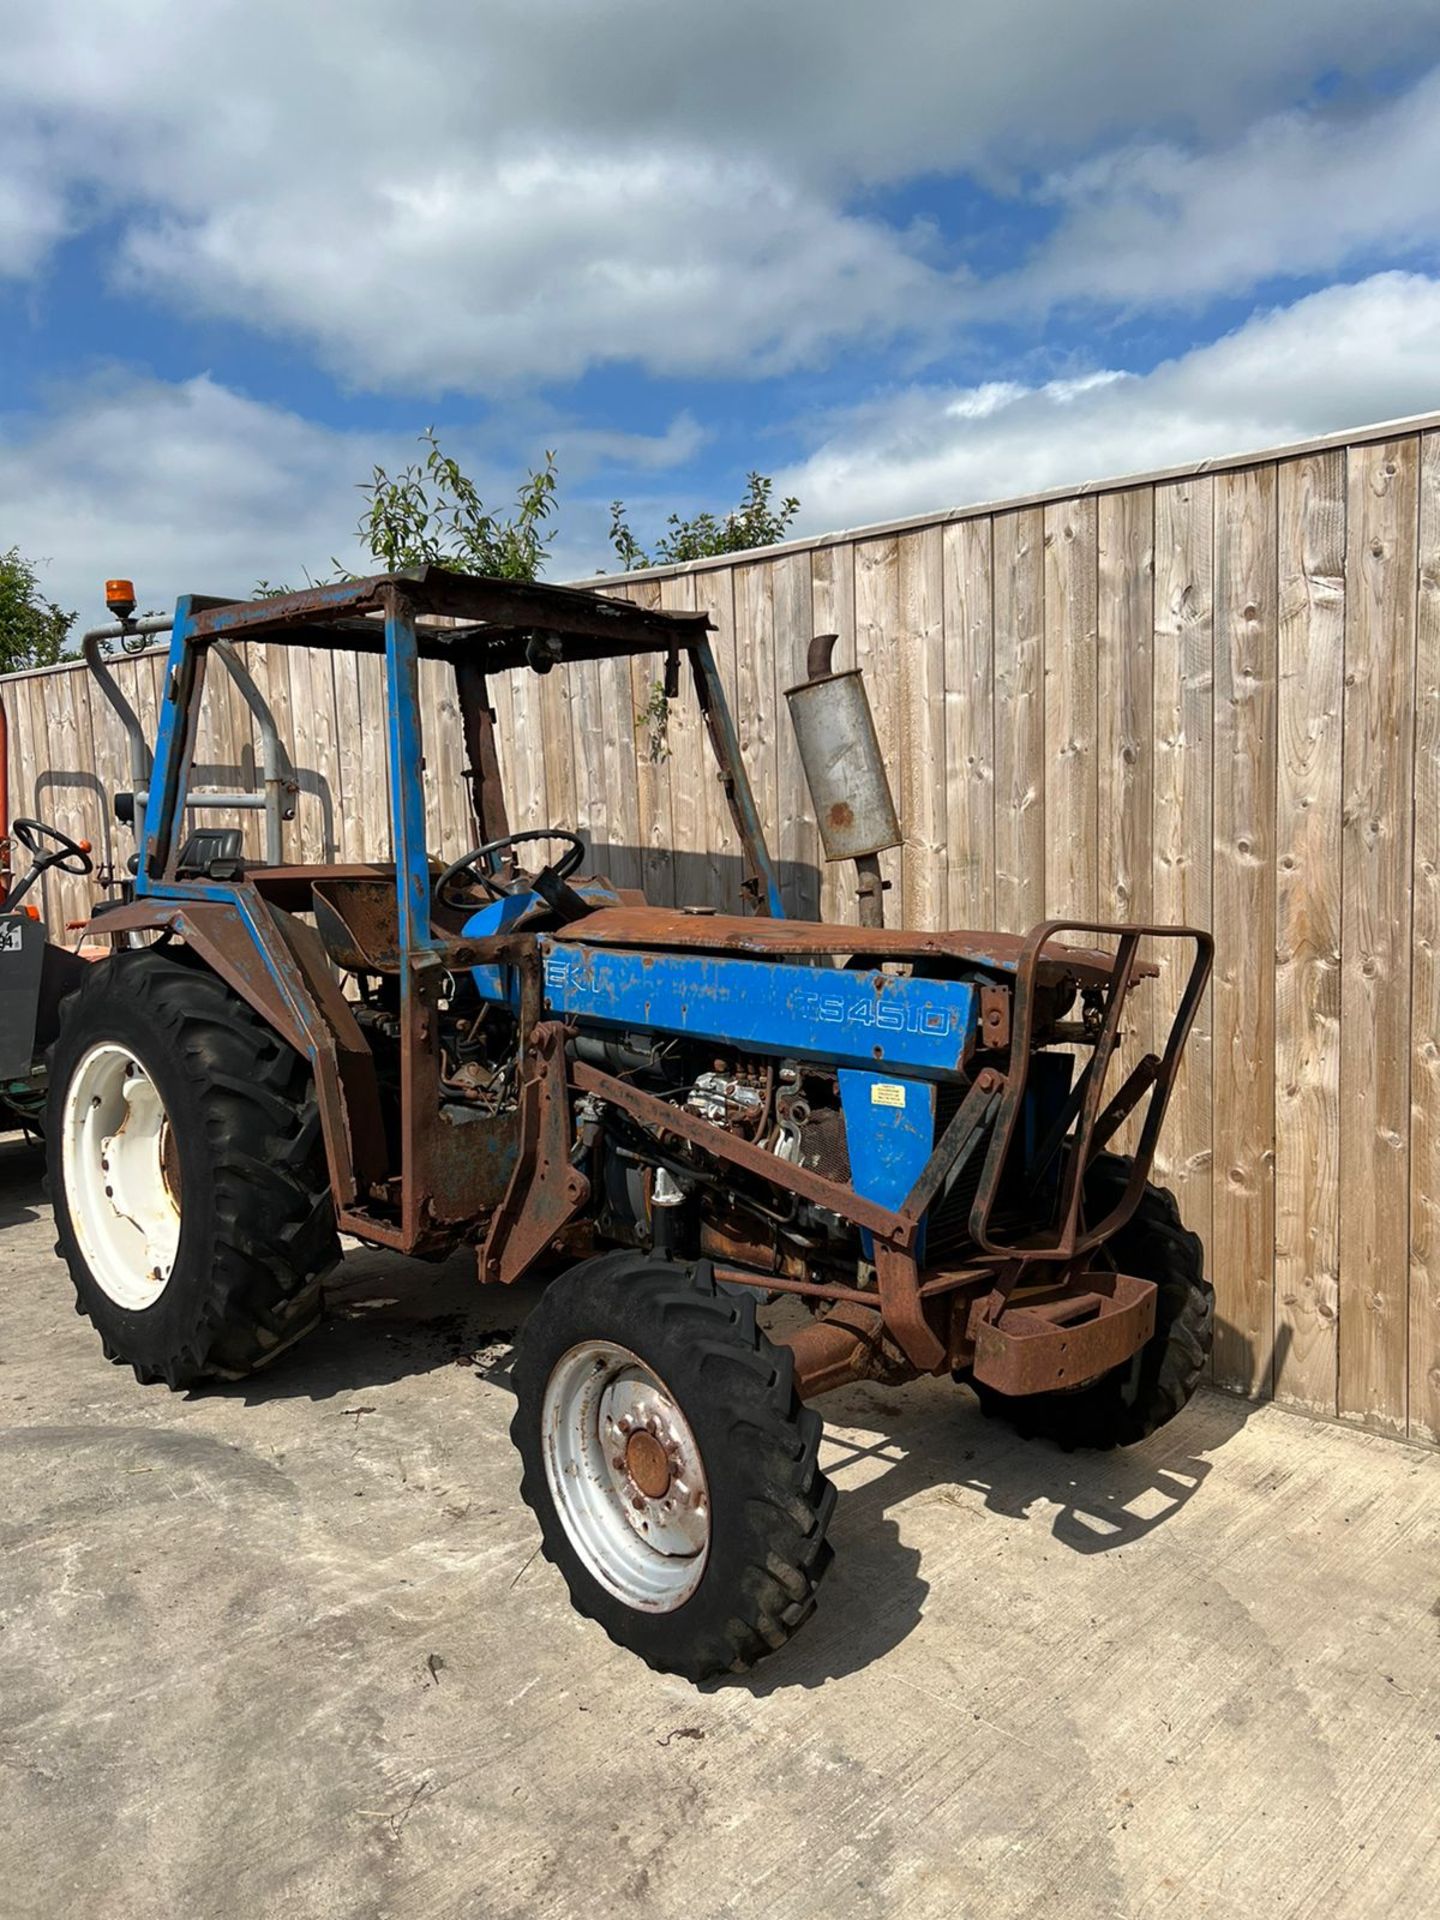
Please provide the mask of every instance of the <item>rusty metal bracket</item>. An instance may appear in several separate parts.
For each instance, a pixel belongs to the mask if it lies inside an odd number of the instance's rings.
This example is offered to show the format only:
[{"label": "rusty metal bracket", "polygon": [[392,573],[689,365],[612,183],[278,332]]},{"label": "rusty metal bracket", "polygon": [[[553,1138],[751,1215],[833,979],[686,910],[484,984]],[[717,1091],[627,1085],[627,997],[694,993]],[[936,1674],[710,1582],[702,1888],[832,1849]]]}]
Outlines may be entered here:
[{"label": "rusty metal bracket", "polygon": [[976,1380],[1007,1396],[1016,1397],[1077,1387],[1100,1377],[1133,1356],[1154,1335],[1158,1291],[1153,1282],[1109,1271],[1084,1273],[1056,1299],[1006,1308],[990,1318],[992,1300],[977,1303],[970,1320],[974,1343],[973,1373]]},{"label": "rusty metal bracket", "polygon": [[544,1022],[532,1028],[522,1071],[519,1148],[511,1180],[493,1218],[479,1258],[480,1279],[486,1283],[511,1284],[520,1279],[589,1202],[590,1183],[571,1161],[572,1134],[565,1064],[565,1027],[559,1022]]}]

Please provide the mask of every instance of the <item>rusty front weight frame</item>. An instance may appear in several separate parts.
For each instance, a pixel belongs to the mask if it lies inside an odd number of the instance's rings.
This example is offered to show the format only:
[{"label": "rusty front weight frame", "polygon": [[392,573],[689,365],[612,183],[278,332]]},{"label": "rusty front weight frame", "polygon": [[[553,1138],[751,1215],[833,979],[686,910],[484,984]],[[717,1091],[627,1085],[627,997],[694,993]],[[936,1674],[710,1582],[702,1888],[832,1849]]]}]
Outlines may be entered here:
[{"label": "rusty front weight frame", "polygon": [[[1008,1071],[992,1138],[970,1217],[970,1233],[981,1251],[1022,1268],[1037,1261],[1072,1263],[1117,1232],[1133,1214],[1150,1175],[1157,1141],[1182,1054],[1213,964],[1213,939],[1198,928],[1054,920],[1041,923],[1028,935],[1016,972]],[[1010,1159],[1017,1123],[1024,1104],[1034,1052],[1037,972],[1043,948],[1063,933],[1109,936],[1118,943],[1092,1048],[1061,1118],[1061,1129],[1041,1151],[1042,1163],[1066,1148],[1051,1238],[1027,1232],[1022,1240],[1004,1241],[993,1231],[992,1215]],[[1195,954],[1162,1054],[1146,1054],[1105,1108],[1101,1107],[1108,1070],[1120,1036],[1120,1018],[1136,975],[1139,945],[1146,938],[1194,942]],[[1124,1193],[1102,1221],[1082,1226],[1083,1179],[1091,1160],[1148,1092],[1148,1104]]]}]

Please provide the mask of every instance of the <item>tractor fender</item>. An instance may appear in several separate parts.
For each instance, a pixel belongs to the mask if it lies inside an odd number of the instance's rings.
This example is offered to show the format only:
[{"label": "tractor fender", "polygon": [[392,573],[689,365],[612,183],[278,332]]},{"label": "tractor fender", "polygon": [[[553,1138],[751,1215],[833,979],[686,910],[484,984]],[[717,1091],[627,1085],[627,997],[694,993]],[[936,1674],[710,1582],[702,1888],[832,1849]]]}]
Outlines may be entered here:
[{"label": "tractor fender", "polygon": [[221,900],[177,900],[150,896],[99,910],[87,928],[91,937],[158,931],[182,940],[283,1039],[311,1062],[334,1193],[341,1207],[353,1205],[361,1181],[374,1177],[383,1155],[383,1137],[371,1055],[347,1002],[329,972],[312,928],[277,913],[256,895]]},{"label": "tractor fender", "polygon": [[[297,1051],[314,1061],[322,1022],[315,1004],[277,935],[266,940],[265,916],[255,915],[252,922],[234,903],[218,901],[177,901],[145,897],[98,911],[88,924],[87,937],[154,931],[180,938]],[[284,971],[294,976],[282,989],[278,965],[283,955]]]}]

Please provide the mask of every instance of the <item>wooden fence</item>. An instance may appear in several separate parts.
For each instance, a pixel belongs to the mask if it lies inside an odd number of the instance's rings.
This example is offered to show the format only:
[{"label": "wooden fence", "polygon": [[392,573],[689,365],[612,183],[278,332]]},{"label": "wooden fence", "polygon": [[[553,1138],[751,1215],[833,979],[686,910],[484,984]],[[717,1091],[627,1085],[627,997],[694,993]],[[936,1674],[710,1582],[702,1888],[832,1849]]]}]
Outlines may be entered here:
[{"label": "wooden fence", "polygon": [[[1440,1439],[1440,416],[1234,461],[987,507],[604,583],[644,603],[706,610],[791,911],[853,917],[849,877],[819,868],[817,833],[782,702],[814,631],[839,631],[838,664],[864,664],[907,835],[887,864],[890,922],[1022,929],[1046,914],[1194,922],[1215,929],[1218,962],[1162,1147],[1161,1172],[1206,1243],[1219,1301],[1216,1383],[1434,1444]],[[737,904],[738,854],[692,706],[682,701],[659,736],[648,718],[652,662],[599,664],[496,688],[514,825],[574,824],[593,840],[597,867],[657,900]],[[277,649],[251,661],[293,746],[302,787],[290,845],[300,858],[381,856],[388,844],[378,663]],[[47,816],[122,859],[131,848],[102,799],[130,782],[121,734],[82,669],[61,668],[0,683],[12,728],[12,809]],[[458,853],[468,840],[458,719],[438,669],[427,668],[427,793],[436,850]],[[254,775],[248,714],[229,694],[212,703],[199,749],[202,786]],[[156,656],[117,667],[152,730],[159,692]],[[50,890],[51,920],[78,919],[85,893],[68,883]]]}]

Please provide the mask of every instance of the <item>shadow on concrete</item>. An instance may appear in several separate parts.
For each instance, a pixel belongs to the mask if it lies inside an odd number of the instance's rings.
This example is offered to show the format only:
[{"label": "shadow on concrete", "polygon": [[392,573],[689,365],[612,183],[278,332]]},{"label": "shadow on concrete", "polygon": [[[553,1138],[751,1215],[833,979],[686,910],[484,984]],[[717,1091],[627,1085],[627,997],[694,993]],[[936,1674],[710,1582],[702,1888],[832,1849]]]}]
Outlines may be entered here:
[{"label": "shadow on concrete", "polygon": [[45,1159],[42,1144],[17,1130],[12,1133],[0,1132],[0,1231],[12,1226],[32,1223],[39,1218],[44,1196]]},{"label": "shadow on concrete", "polygon": [[508,1387],[513,1335],[542,1290],[538,1285],[483,1287],[477,1283],[474,1251],[463,1249],[436,1264],[367,1248],[351,1249],[325,1285],[325,1313],[318,1327],[270,1368],[247,1379],[200,1389],[204,1394],[221,1393],[254,1404],[287,1399],[321,1401],[451,1366],[469,1367],[486,1380]]},{"label": "shadow on concrete", "polygon": [[1017,1441],[1014,1447],[957,1475],[955,1485],[981,1495],[987,1510],[1014,1519],[1028,1519],[1039,1504],[1057,1508],[1050,1530],[1056,1542],[1080,1554],[1097,1554],[1133,1545],[1177,1515],[1201,1488],[1212,1467],[1200,1454],[1222,1443],[1244,1425],[1244,1409],[1236,1408],[1222,1435],[1196,1445],[1193,1416],[1181,1415],[1184,1425],[1133,1448],[1104,1454],[1066,1453],[1045,1441]]},{"label": "shadow on concrete", "polygon": [[[928,1591],[919,1552],[902,1541],[898,1515],[906,1503],[921,1498],[965,1509],[978,1494],[987,1512],[1043,1526],[1047,1507],[1056,1509],[1049,1530],[1058,1544],[1084,1555],[1133,1545],[1177,1515],[1202,1487],[1213,1463],[1205,1458],[1241,1431],[1255,1406],[1204,1390],[1173,1425],[1137,1448],[1109,1453],[1066,1453],[1044,1441],[1025,1441],[984,1419],[971,1395],[956,1387],[953,1421],[936,1415],[934,1399],[918,1421],[906,1404],[909,1388],[888,1395],[864,1386],[828,1396],[817,1404],[840,1429],[829,1431],[823,1464],[840,1491],[830,1538],[838,1558],[823,1587],[816,1618],[797,1639],[752,1673],[714,1684],[743,1687],[760,1698],[788,1687],[813,1688],[861,1669],[900,1643],[917,1626]],[[854,1433],[852,1420],[868,1428],[878,1422],[892,1430],[872,1438]]]},{"label": "shadow on concrete", "polygon": [[[1139,1447],[1110,1453],[1065,1452],[1047,1442],[1021,1440],[999,1423],[986,1421],[965,1389],[919,1383],[893,1391],[860,1384],[823,1397],[817,1406],[828,1422],[822,1461],[840,1494],[829,1538],[836,1551],[816,1617],[796,1640],[754,1672],[712,1684],[745,1687],[760,1697],[787,1687],[811,1688],[862,1669],[907,1638],[919,1621],[928,1590],[919,1551],[901,1538],[903,1508],[918,1498],[986,1512],[1048,1527],[1057,1544],[1085,1556],[1135,1545],[1177,1515],[1205,1484],[1213,1453],[1241,1430],[1258,1404],[1203,1391],[1176,1422]],[[203,1389],[254,1403],[296,1398],[322,1402],[452,1365],[509,1391],[514,1335],[542,1291],[539,1285],[510,1289],[477,1285],[473,1254],[464,1250],[435,1265],[369,1249],[352,1249],[327,1287],[326,1315],[319,1328],[271,1370],[240,1382]],[[764,1316],[777,1333],[789,1317],[786,1303]]]}]

